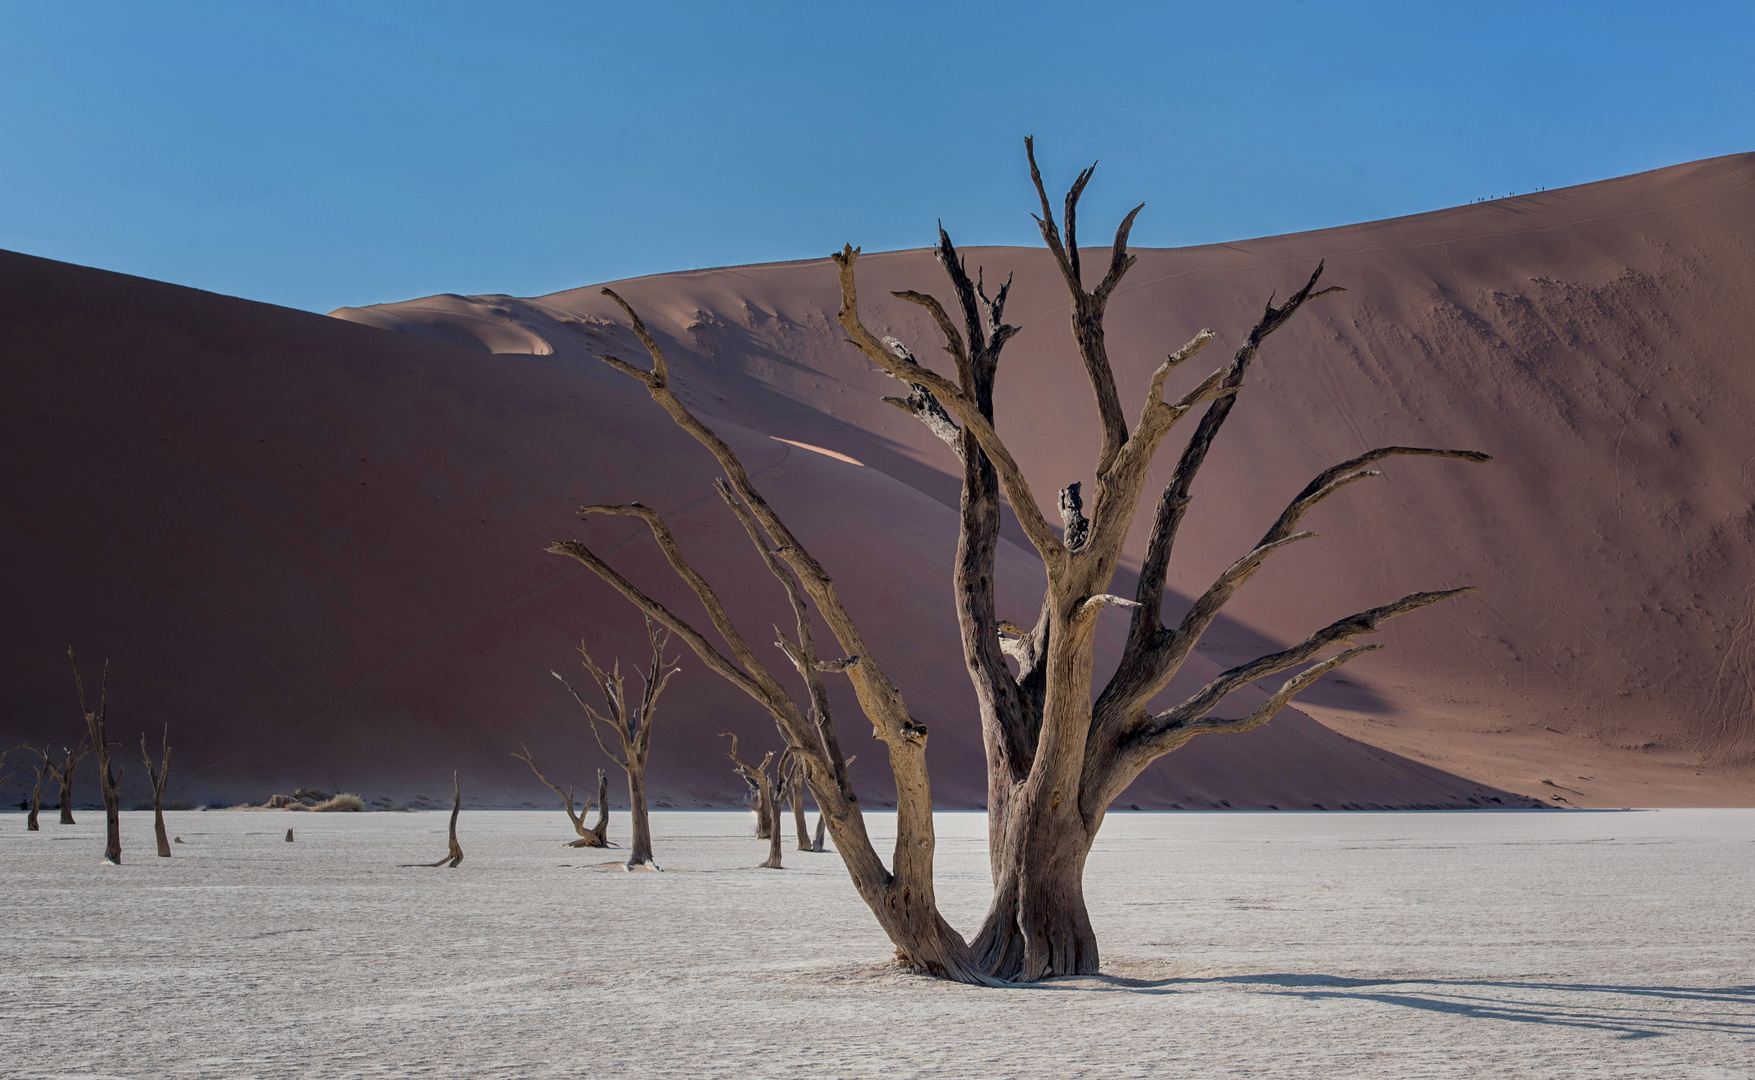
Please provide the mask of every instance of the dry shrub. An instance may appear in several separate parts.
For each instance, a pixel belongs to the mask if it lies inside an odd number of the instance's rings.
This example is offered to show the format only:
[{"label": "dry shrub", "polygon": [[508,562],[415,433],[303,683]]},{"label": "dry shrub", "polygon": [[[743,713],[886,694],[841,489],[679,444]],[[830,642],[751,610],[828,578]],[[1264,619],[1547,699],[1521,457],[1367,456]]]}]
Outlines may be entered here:
[{"label": "dry shrub", "polygon": [[365,807],[363,800],[357,795],[350,793],[340,793],[311,809],[320,812],[359,812],[364,811]]}]

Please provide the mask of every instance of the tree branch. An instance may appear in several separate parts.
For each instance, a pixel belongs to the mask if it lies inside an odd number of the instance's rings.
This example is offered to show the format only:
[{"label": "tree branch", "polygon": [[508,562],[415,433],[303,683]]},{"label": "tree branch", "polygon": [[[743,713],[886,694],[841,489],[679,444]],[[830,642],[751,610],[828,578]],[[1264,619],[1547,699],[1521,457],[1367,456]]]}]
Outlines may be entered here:
[{"label": "tree branch", "polygon": [[1351,647],[1343,652],[1311,666],[1285,682],[1268,700],[1245,717],[1232,719],[1207,716],[1181,724],[1176,730],[1177,735],[1189,737],[1205,733],[1240,733],[1261,726],[1270,720],[1298,694],[1329,672],[1358,655],[1384,648],[1380,642]]},{"label": "tree branch", "polygon": [[[886,397],[882,400],[916,417],[938,438],[943,441],[962,459],[961,430],[924,385],[908,380],[898,380],[906,382],[910,390],[906,397]],[[902,342],[893,337],[885,336],[881,342],[906,363],[918,366],[918,362]],[[885,374],[893,378],[899,378],[886,370]]]},{"label": "tree branch", "polygon": [[1216,397],[1202,418],[1178,462],[1170,483],[1165,487],[1158,502],[1136,593],[1142,607],[1135,611],[1127,648],[1127,657],[1135,659],[1152,646],[1160,630],[1162,604],[1170,556],[1175,537],[1185,513],[1193,483],[1215,439],[1235,403],[1235,394],[1266,337],[1285,324],[1308,300],[1342,290],[1335,288],[1314,291],[1323,269],[1321,261],[1304,286],[1277,308],[1269,301],[1262,316],[1235,355],[1219,386],[1231,393]]},{"label": "tree branch", "polygon": [[1175,738],[1180,729],[1205,715],[1229,694],[1251,682],[1307,662],[1324,649],[1379,630],[1380,624],[1394,617],[1452,597],[1475,591],[1471,586],[1453,590],[1413,593],[1392,603],[1343,618],[1318,631],[1292,647],[1227,670],[1181,704],[1154,717],[1144,717],[1122,740],[1127,756],[1137,758],[1144,754],[1146,762],[1181,744]]},{"label": "tree branch", "polygon": [[1044,239],[1060,267],[1073,302],[1071,316],[1073,334],[1096,399],[1103,438],[1096,471],[1099,478],[1107,472],[1128,439],[1128,429],[1106,350],[1103,320],[1108,299],[1134,260],[1126,255],[1126,241],[1134,221],[1143,205],[1128,214],[1117,231],[1109,271],[1099,289],[1090,293],[1083,288],[1076,237],[1076,205],[1094,171],[1095,164],[1081,172],[1065,197],[1066,239],[1064,248],[1055,227],[1047,195],[1034,154],[1032,137],[1026,137],[1025,145],[1033,182],[1041,201],[1043,216],[1037,219]]},{"label": "tree branch", "polygon": [[581,542],[562,540],[545,549],[549,553],[570,557],[586,566],[643,612],[675,632],[711,669],[765,707],[774,707],[763,686],[722,655],[700,632],[628,581]]},{"label": "tree branch", "polygon": [[909,368],[861,323],[853,268],[860,251],[850,245],[832,256],[838,267],[842,301],[838,317],[852,344],[888,374],[924,385],[976,440],[993,465],[1022,527],[1054,577],[1065,560],[1065,549],[1043,515],[1019,466],[981,411],[955,384],[929,369],[916,365]]},{"label": "tree branch", "polygon": [[[846,764],[833,724],[829,700],[821,674],[824,669],[818,660],[810,612],[796,577],[771,549],[750,509],[736,496],[728,483],[721,479],[715,481],[715,488],[737,518],[773,576],[780,582],[794,611],[798,643],[796,653],[775,628],[780,645],[806,684],[816,735],[809,758],[825,761],[844,798],[856,803]],[[789,742],[799,743],[807,732],[788,731]],[[856,658],[837,669],[845,671]],[[874,723],[874,738],[881,736]]]}]

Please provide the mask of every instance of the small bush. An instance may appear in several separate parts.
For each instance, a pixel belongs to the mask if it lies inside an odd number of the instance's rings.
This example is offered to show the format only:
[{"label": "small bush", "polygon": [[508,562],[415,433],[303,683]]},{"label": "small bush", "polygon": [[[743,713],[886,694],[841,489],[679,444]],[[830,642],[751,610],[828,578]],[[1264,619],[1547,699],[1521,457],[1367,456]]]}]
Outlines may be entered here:
[{"label": "small bush", "polygon": [[360,796],[350,793],[339,793],[326,801],[312,808],[320,812],[364,812],[365,806]]}]

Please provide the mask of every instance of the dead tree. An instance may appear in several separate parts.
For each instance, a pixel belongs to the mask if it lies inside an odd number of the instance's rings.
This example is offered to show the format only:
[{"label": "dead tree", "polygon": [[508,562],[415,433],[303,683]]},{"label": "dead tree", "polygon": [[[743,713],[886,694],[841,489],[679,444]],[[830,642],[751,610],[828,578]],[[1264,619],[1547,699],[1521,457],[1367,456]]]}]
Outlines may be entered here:
[{"label": "dead tree", "polygon": [[55,770],[60,787],[59,824],[66,825],[76,824],[73,814],[73,777],[79,761],[92,751],[87,736],[82,736],[79,742],[73,747],[63,747],[63,761]]},{"label": "dead tree", "polygon": [[782,835],[780,801],[774,780],[769,773],[769,766],[774,760],[774,751],[769,751],[759,764],[752,764],[739,757],[737,735],[723,731],[720,736],[732,739],[731,747],[727,754],[739,774],[757,795],[758,815],[761,827],[757,837],[770,840],[770,851],[767,860],[758,865],[762,868],[782,869]]},{"label": "dead tree", "polygon": [[104,665],[100,683],[100,699],[96,710],[89,709],[74,651],[70,645],[68,652],[74,675],[79,705],[87,727],[87,737],[97,757],[100,785],[106,820],[106,844],[103,859],[113,865],[119,865],[121,850],[119,828],[119,785],[125,769],[120,766],[112,773],[110,747],[119,744],[108,742],[106,737],[108,660]]},{"label": "dead tree", "polygon": [[750,796],[753,801],[752,813],[755,818],[754,834],[756,839],[770,839],[773,835],[772,823],[776,816],[773,805],[765,788],[753,782],[750,786]]},{"label": "dead tree", "polygon": [[819,812],[814,840],[808,827],[804,804],[805,782],[803,758],[789,750],[781,758],[781,788],[792,806],[799,852],[823,852],[824,816]]},{"label": "dead tree", "polygon": [[[637,704],[629,704],[618,658],[610,672],[597,667],[582,641],[579,648],[583,664],[604,699],[607,717],[596,710],[558,672],[551,672],[567,689],[586,714],[587,723],[604,754],[628,774],[632,834],[627,869],[643,866],[659,869],[654,861],[645,788],[645,777],[652,727],[659,698],[670,679],[681,669],[663,655],[671,635],[648,617],[645,624],[651,650],[650,668],[642,674],[643,691]],[[614,734],[621,748],[619,756],[605,741],[601,730],[606,728]],[[600,783],[600,791],[606,795],[606,788]]]},{"label": "dead tree", "polygon": [[589,796],[582,810],[575,812],[575,791],[570,788],[563,791],[559,786],[547,780],[536,764],[527,746],[521,744],[522,753],[510,755],[527,763],[539,780],[562,800],[564,809],[577,835],[577,839],[566,843],[570,847],[609,847],[607,840],[607,773],[598,769],[598,790],[597,803],[599,815],[596,825],[588,830],[584,823],[584,816],[592,810]]},{"label": "dead tree", "polygon": [[[463,852],[457,839],[457,822],[460,810],[460,787],[457,774],[454,770],[454,799],[449,824],[449,851],[447,855],[432,863],[426,864],[404,864],[423,867],[436,867],[447,866],[451,868],[457,867],[463,859]],[[287,840],[291,841],[291,830],[289,829]]]},{"label": "dead tree", "polygon": [[[1389,619],[1470,590],[1422,591],[1340,619],[1286,648],[1222,671],[1191,697],[1164,711],[1151,708],[1223,607],[1276,551],[1313,536],[1297,527],[1312,508],[1392,456],[1419,455],[1485,463],[1487,454],[1387,445],[1325,469],[1292,498],[1258,543],[1225,569],[1172,626],[1162,621],[1169,559],[1199,472],[1265,340],[1312,300],[1339,290],[1317,288],[1322,265],[1282,303],[1269,302],[1232,358],[1172,401],[1164,397],[1166,381],[1215,337],[1203,329],[1156,368],[1130,427],[1105,348],[1105,306],[1135,261],[1126,245],[1138,207],[1121,221],[1099,283],[1088,289],[1075,232],[1076,206],[1093,170],[1082,171],[1064,200],[1064,239],[1027,140],[1026,151],[1041,206],[1040,232],[1069,291],[1073,344],[1093,390],[1101,436],[1088,515],[1078,481],[1061,489],[1057,529],[994,424],[994,384],[1002,347],[1019,331],[1003,320],[1010,279],[989,296],[979,271],[973,279],[942,227],[937,250],[959,319],[932,296],[908,290],[893,295],[925,310],[955,370],[949,377],[919,362],[901,341],[877,336],[862,321],[854,277],[859,251],[849,245],[833,256],[841,294],[839,324],[865,359],[912,389],[891,402],[917,416],[953,449],[963,474],[959,540],[951,577],[963,652],[977,700],[988,770],[992,906],[972,941],[950,928],[936,907],[932,876],[934,837],[926,732],[872,652],[827,571],[763,498],[739,457],[677,395],[663,351],[630,305],[608,288],[650,357],[650,370],[606,355],[603,362],[640,383],[675,422],[709,451],[722,471],[721,494],[791,600],[799,630],[788,657],[805,681],[808,707],[787,691],[738,630],[710,584],[690,564],[660,515],[641,504],[583,507],[580,513],[633,516],[644,522],[672,567],[700,601],[731,656],[580,542],[558,542],[548,550],[577,560],[686,643],[708,666],[767,710],[796,754],[854,885],[906,962],[918,971],[962,981],[1030,980],[1098,971],[1100,958],[1081,890],[1086,856],[1111,803],[1150,763],[1203,733],[1247,731],[1266,723],[1303,688],[1377,644],[1351,645]],[[897,796],[896,846],[887,868],[871,845],[832,725],[812,709],[821,698],[821,667],[810,639],[813,617],[827,625],[845,657],[826,666],[845,673],[875,736],[887,745]],[[1003,496],[1044,567],[1044,596],[1033,626],[1000,620],[993,587]],[[1141,571],[1131,599],[1109,592],[1144,492],[1148,467],[1174,423],[1205,407],[1156,505]],[[1109,607],[1130,620],[1122,660],[1102,686],[1094,682],[1096,619]],[[1294,673],[1263,703],[1239,716],[1215,712],[1232,693],[1284,671]]]},{"label": "dead tree", "polygon": [[27,831],[40,831],[39,814],[44,791],[49,781],[57,776],[57,771],[53,764],[51,747],[46,744],[41,751],[26,743],[20,748],[37,757],[31,764],[34,775],[34,780],[29,802],[27,821]]},{"label": "dead tree", "polygon": [[168,776],[169,745],[168,744],[168,723],[164,729],[161,741],[161,755],[156,767],[148,750],[145,733],[141,732],[141,749],[152,792],[155,832],[158,857],[170,858],[172,853],[164,822],[162,809],[163,793]]}]

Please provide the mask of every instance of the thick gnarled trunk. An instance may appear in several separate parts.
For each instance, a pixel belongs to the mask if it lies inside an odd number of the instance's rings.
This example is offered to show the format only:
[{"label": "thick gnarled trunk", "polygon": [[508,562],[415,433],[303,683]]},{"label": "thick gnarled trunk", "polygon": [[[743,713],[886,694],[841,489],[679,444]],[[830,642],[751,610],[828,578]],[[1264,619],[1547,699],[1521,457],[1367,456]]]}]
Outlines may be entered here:
[{"label": "thick gnarled trunk", "polygon": [[1055,976],[1095,974],[1099,969],[1099,950],[1086,908],[1082,885],[1083,871],[1092,841],[1082,826],[1064,821],[1057,812],[1043,815],[1019,797],[997,814],[1000,840],[991,853],[994,897],[988,913],[970,946],[985,973],[1009,981],[1033,981]]}]

